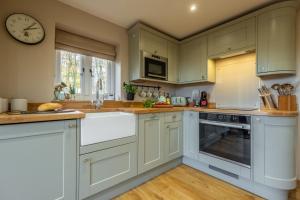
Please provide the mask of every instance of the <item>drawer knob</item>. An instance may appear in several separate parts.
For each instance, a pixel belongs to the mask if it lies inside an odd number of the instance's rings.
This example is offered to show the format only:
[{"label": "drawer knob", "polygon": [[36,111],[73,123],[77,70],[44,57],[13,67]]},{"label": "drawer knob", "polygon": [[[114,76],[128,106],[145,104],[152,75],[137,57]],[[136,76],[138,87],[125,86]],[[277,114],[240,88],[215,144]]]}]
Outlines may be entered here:
[{"label": "drawer knob", "polygon": [[176,115],[173,115],[172,118],[175,119],[176,119]]},{"label": "drawer knob", "polygon": [[87,158],[82,161],[85,163],[87,163],[91,161],[91,159],[89,158]]}]

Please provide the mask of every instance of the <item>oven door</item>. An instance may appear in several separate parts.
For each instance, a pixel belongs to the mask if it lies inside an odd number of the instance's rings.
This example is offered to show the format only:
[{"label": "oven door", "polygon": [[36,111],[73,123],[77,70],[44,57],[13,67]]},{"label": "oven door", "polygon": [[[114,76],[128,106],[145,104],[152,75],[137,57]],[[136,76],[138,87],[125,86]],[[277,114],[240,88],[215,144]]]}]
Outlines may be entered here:
[{"label": "oven door", "polygon": [[250,124],[235,124],[229,123],[217,122],[206,120],[200,120],[199,139],[199,148],[200,152],[214,156],[243,166],[250,167],[251,155],[251,141]]},{"label": "oven door", "polygon": [[144,61],[145,75],[146,78],[158,79],[163,80],[167,80],[167,61],[163,59],[152,58],[148,57],[144,57]]}]

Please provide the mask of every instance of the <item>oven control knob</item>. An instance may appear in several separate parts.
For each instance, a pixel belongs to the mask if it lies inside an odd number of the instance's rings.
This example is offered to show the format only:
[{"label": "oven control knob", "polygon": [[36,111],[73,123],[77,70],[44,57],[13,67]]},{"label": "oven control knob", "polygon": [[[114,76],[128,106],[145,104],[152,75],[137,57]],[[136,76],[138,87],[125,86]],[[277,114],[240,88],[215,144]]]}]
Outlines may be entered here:
[{"label": "oven control knob", "polygon": [[223,115],[219,115],[218,118],[219,120],[223,120],[224,116],[223,118]]}]

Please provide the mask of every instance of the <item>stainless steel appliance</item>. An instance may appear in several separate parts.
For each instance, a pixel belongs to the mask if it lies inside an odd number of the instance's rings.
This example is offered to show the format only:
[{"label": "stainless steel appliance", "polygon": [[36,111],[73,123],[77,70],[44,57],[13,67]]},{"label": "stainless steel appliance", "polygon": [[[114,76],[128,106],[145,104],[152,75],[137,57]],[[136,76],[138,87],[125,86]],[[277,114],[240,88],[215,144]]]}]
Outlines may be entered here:
[{"label": "stainless steel appliance", "polygon": [[202,153],[222,159],[236,164],[250,168],[251,162],[251,116],[237,115],[214,113],[200,113],[199,120],[200,125],[199,134],[199,147],[200,153]]},{"label": "stainless steel appliance", "polygon": [[144,73],[143,73],[145,78],[155,79],[162,80],[168,80],[168,59],[160,56],[156,55],[143,51],[142,52],[142,63],[144,71]]}]

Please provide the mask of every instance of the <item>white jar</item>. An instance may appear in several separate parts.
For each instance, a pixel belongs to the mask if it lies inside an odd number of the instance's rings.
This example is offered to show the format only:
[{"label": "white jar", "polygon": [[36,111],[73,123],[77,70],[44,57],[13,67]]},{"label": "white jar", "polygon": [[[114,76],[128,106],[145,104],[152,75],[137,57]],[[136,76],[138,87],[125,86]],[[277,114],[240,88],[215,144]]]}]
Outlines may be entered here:
[{"label": "white jar", "polygon": [[5,112],[2,110],[5,110],[1,107],[3,107],[2,104],[2,98],[0,98],[0,113],[1,113]]},{"label": "white jar", "polygon": [[7,112],[8,110],[8,99],[6,98],[1,98],[1,105],[2,109],[1,107],[2,111],[0,112]]},{"label": "white jar", "polygon": [[27,111],[27,99],[12,99],[11,102],[11,111]]}]

